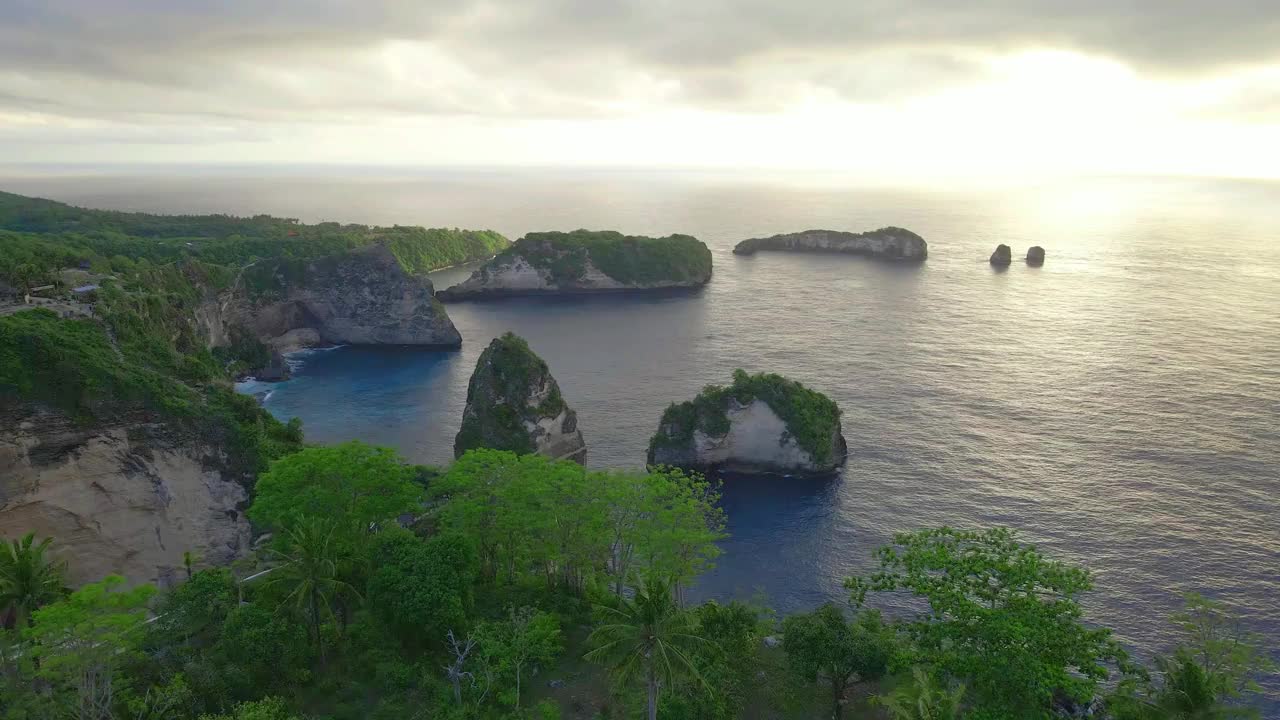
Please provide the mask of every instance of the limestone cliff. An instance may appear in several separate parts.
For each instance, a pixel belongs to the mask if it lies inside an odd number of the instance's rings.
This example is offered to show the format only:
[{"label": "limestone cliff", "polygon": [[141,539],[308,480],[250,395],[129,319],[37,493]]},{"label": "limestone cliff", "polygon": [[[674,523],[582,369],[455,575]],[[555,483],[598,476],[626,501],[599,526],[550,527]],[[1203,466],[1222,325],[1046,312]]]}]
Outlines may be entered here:
[{"label": "limestone cliff", "polygon": [[692,288],[699,287],[710,280],[712,269],[711,253],[705,244],[688,235],[675,235],[659,238],[623,235],[610,231],[598,232],[580,230],[569,233],[552,232],[528,234],[479,269],[467,280],[439,293],[440,299],[451,300],[517,295],[595,293]]},{"label": "limestone cliff", "polygon": [[[222,302],[221,318],[227,324],[239,324],[279,352],[320,344],[389,344],[452,348],[460,347],[461,337],[442,306],[435,298],[432,283],[425,276],[406,273],[389,249],[378,243],[363,248],[310,261],[275,261],[246,271],[245,277]],[[209,338],[219,337],[218,333],[210,333]]]},{"label": "limestone cliff", "polygon": [[555,458],[585,463],[586,449],[576,414],[564,401],[559,388],[546,363],[530,349],[526,341],[510,332],[492,341],[481,355],[469,383],[462,425],[454,444],[455,458],[473,448],[488,448],[513,451],[522,454],[536,453]]},{"label": "limestone cliff", "polygon": [[13,538],[29,532],[55,539],[59,555],[68,561],[71,584],[78,585],[116,572],[132,581],[170,584],[184,577],[183,553],[191,552],[199,567],[229,563],[249,548],[250,528],[241,511],[247,500],[247,491],[230,468],[223,450],[145,414],[87,426],[73,422],[64,414],[27,405],[0,412],[0,536]]},{"label": "limestone cliff", "polygon": [[824,230],[813,230],[745,240],[736,245],[733,252],[739,255],[751,255],[759,251],[825,252],[852,254],[897,261],[924,261],[927,257],[927,244],[922,237],[906,229],[894,227],[886,227],[874,231],[858,233]]},{"label": "limestone cliff", "polygon": [[741,473],[778,473],[823,474],[834,472],[844,463],[847,447],[841,431],[838,407],[827,397],[800,384],[773,374],[749,375],[738,369],[731,386],[707,388],[692,401],[671,405],[661,419],[658,431],[651,440],[648,455],[649,465],[667,465],[705,470],[726,470]]}]

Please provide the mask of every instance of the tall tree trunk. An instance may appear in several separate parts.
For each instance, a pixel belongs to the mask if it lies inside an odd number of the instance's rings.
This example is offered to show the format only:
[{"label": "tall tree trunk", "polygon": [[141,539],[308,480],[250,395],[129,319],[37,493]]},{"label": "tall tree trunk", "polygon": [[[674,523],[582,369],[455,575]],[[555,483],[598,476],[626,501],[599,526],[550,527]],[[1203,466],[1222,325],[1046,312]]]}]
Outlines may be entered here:
[{"label": "tall tree trunk", "polygon": [[648,696],[648,720],[656,720],[657,716],[658,684],[657,679],[651,669],[650,671],[647,684]]},{"label": "tall tree trunk", "polygon": [[844,686],[833,677],[831,684],[833,691],[833,716],[835,720],[841,720],[843,709]]},{"label": "tall tree trunk", "polygon": [[515,703],[517,710],[520,706],[521,696],[520,698],[521,690],[521,667],[518,663],[515,667],[516,673]]}]

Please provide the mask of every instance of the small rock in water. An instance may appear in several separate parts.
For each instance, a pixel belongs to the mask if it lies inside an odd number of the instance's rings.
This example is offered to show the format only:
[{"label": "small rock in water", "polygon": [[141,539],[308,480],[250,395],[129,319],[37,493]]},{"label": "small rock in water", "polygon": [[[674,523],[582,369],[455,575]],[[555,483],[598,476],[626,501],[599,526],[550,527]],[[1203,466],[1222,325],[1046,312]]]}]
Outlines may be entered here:
[{"label": "small rock in water", "polygon": [[770,635],[763,638],[763,644],[767,647],[772,648],[776,647],[780,644],[780,640],[778,637]]},{"label": "small rock in water", "polygon": [[993,253],[990,258],[990,264],[994,266],[1009,266],[1011,263],[1011,248],[1005,244],[1000,244]]},{"label": "small rock in water", "polygon": [[1026,263],[1031,266],[1040,266],[1044,264],[1045,254],[1044,248],[1037,246],[1032,246],[1028,251],[1026,257]]},{"label": "small rock in water", "polygon": [[565,685],[563,680],[554,679],[548,681],[547,685],[549,688],[556,689],[561,688]]}]

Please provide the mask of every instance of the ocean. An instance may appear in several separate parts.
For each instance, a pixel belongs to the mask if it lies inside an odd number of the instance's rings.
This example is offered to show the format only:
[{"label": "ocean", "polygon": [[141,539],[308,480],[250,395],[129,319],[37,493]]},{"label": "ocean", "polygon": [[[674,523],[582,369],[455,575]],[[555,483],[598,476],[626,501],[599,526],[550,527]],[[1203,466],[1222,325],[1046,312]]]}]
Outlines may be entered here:
[{"label": "ocean", "polygon": [[[614,229],[633,234],[691,233],[706,242],[714,253],[714,279],[702,292],[684,296],[514,299],[447,306],[465,341],[461,352],[344,348],[295,355],[295,379],[277,385],[244,384],[279,418],[300,417],[312,441],[359,439],[395,447],[414,462],[448,463],[473,363],[492,337],[511,329],[546,360],[580,421],[592,467],[639,467],[663,409],[740,369],[781,373],[826,393],[840,405],[851,456],[843,474],[829,481],[727,478],[723,489],[730,534],[716,568],[698,582],[698,597],[762,597],[784,613],[843,598],[842,578],[874,567],[874,550],[896,532],[938,526],[1014,528],[1048,553],[1093,570],[1096,590],[1085,599],[1089,621],[1110,627],[1142,659],[1164,650],[1177,638],[1167,618],[1191,590],[1225,601],[1275,648],[1280,647],[1280,183],[1193,179],[1099,178],[1047,181],[1011,188],[896,189],[829,175],[618,170],[316,170],[26,172],[0,178],[1,189],[98,207],[166,212],[270,213],[306,220],[490,228],[514,238],[536,230]],[[905,267],[845,256],[787,254],[731,255],[740,239],[813,228],[864,231],[886,225],[909,227],[929,242],[929,261]],[[1016,263],[1002,272],[986,262],[997,243],[1012,245]],[[1019,260],[1031,244],[1046,247],[1046,265],[1030,269]],[[468,267],[433,274],[438,289],[466,277]],[[1280,716],[1280,684],[1270,682],[1266,710]]]}]

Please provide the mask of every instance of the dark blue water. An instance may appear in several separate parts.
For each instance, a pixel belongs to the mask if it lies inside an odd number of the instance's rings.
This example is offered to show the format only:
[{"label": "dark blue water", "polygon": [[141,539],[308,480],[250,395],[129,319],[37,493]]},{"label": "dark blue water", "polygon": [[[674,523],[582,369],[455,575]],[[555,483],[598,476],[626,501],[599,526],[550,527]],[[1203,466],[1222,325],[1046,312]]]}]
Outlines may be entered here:
[{"label": "dark blue water", "polygon": [[[702,596],[747,596],[759,591],[784,612],[843,597],[841,579],[872,567],[874,549],[897,531],[942,525],[1014,527],[1053,554],[1094,570],[1097,590],[1087,601],[1090,619],[1113,628],[1144,657],[1174,641],[1167,619],[1186,591],[1198,591],[1227,601],[1276,647],[1280,632],[1280,186],[1262,183],[1101,180],[992,191],[889,191],[783,178],[530,173],[417,174],[379,180],[134,179],[114,189],[94,180],[28,180],[33,191],[103,206],[286,214],[304,218],[493,228],[515,237],[526,231],[584,226],[647,234],[694,233],[715,253],[715,279],[692,296],[513,300],[448,306],[465,346],[453,353],[347,348],[309,354],[290,383],[255,388],[275,415],[301,417],[312,441],[359,439],[394,446],[418,462],[447,463],[474,361],[490,338],[511,329],[545,358],[579,417],[593,467],[639,466],[663,408],[729,376],[733,368],[784,373],[826,393],[839,403],[852,458],[840,478],[828,482],[730,479],[723,492],[731,536],[717,567],[696,588]],[[740,259],[729,252],[737,239],[814,227],[860,230],[890,224],[912,228],[930,241],[930,260],[920,267],[899,267],[848,257],[766,254]],[[993,271],[985,260],[997,242],[1047,247],[1046,266]],[[436,274],[438,287],[466,276],[464,269]],[[1273,683],[1269,711],[1280,714],[1280,693]]]}]

